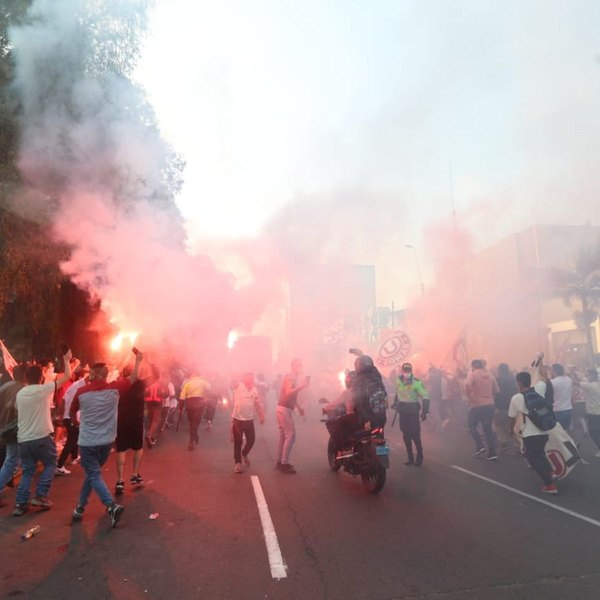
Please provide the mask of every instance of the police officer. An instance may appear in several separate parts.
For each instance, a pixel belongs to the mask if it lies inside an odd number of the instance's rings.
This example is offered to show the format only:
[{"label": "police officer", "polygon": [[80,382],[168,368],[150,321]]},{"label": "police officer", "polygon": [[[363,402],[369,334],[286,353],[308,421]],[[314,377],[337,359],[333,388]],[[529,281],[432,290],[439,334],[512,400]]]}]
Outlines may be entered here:
[{"label": "police officer", "polygon": [[[414,377],[411,363],[403,363],[401,374],[396,381],[396,395],[393,407],[399,413],[399,424],[402,431],[407,453],[406,465],[421,466],[423,461],[423,451],[421,439],[421,429],[420,422],[425,420],[429,411],[429,395],[421,380]],[[413,452],[413,442],[416,450],[416,461]]]}]

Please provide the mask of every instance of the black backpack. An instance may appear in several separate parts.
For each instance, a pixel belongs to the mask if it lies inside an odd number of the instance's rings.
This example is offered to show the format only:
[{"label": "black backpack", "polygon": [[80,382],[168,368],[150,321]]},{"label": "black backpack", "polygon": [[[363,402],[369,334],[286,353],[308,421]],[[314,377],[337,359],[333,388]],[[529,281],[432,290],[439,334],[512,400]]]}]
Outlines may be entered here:
[{"label": "black backpack", "polygon": [[548,431],[554,428],[557,421],[551,403],[532,388],[523,393],[526,407],[529,413],[525,416],[530,419],[533,424],[542,431]]},{"label": "black backpack", "polygon": [[385,418],[387,409],[388,407],[387,394],[385,387],[382,381],[374,378],[366,383],[365,390],[368,399],[368,403],[371,413],[376,417]]}]

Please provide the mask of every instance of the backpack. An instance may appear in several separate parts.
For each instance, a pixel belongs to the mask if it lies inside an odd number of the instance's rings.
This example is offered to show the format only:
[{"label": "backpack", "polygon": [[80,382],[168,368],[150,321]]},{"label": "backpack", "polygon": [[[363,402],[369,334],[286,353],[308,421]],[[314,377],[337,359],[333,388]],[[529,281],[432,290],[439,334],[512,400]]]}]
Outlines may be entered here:
[{"label": "backpack", "polygon": [[529,411],[525,418],[529,418],[533,424],[539,429],[543,431],[548,431],[554,428],[556,424],[556,418],[551,403],[545,398],[539,394],[532,388],[523,393],[526,408]]},{"label": "backpack", "polygon": [[371,413],[377,417],[385,417],[388,406],[387,393],[381,380],[375,379],[367,382],[365,388],[366,395],[368,399],[368,403]]}]

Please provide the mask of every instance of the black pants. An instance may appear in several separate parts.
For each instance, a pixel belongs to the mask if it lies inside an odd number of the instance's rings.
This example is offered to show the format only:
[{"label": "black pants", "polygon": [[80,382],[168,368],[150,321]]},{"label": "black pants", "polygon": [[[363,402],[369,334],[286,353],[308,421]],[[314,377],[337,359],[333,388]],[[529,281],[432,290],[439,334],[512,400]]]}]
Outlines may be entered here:
[{"label": "black pants", "polygon": [[78,454],[78,445],[79,427],[73,424],[70,418],[63,419],[63,424],[66,429],[67,437],[66,441],[61,453],[57,464],[58,468],[62,468],[64,465],[69,454],[73,460],[77,458]]},{"label": "black pants", "polygon": [[600,451],[600,415],[586,414],[588,423],[589,434],[592,440]]},{"label": "black pants", "polygon": [[[241,463],[242,459],[242,455],[247,457],[255,442],[255,429],[253,420],[243,420],[233,419],[232,430],[234,441],[234,461],[237,463]],[[245,444],[243,450],[242,449],[243,436],[245,436]]]},{"label": "black pants", "polygon": [[421,428],[419,414],[417,411],[414,413],[405,414],[399,413],[399,423],[403,436],[409,461],[414,461],[413,448],[413,442],[417,453],[417,461],[421,462],[423,458],[423,451],[421,439]]},{"label": "black pants", "polygon": [[532,468],[541,478],[546,485],[552,484],[552,468],[548,459],[545,453],[545,447],[549,439],[549,435],[536,435],[532,436],[524,437],[523,440],[525,451],[525,455]]},{"label": "black pants", "polygon": [[341,450],[349,445],[348,437],[360,428],[358,417],[355,413],[351,413],[327,420],[326,424],[327,428],[335,444],[336,450]]},{"label": "black pants", "polygon": [[187,413],[189,424],[189,443],[198,443],[199,439],[198,430],[202,419],[202,415],[205,408],[205,401],[201,398],[188,398],[186,401],[187,409]]}]

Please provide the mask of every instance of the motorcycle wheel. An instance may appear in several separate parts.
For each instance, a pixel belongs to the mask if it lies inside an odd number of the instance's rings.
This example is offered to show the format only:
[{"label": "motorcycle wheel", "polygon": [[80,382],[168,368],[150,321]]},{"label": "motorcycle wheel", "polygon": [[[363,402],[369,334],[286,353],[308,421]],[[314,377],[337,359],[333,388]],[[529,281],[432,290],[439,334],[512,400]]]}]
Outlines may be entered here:
[{"label": "motorcycle wheel", "polygon": [[374,471],[365,473],[361,473],[362,482],[368,492],[375,494],[380,492],[384,487],[386,479],[386,470],[381,464],[377,464]]},{"label": "motorcycle wheel", "polygon": [[332,439],[330,437],[328,444],[327,451],[327,455],[329,466],[332,471],[336,472],[340,469],[341,465],[340,461],[335,461],[336,453],[335,445]]}]

